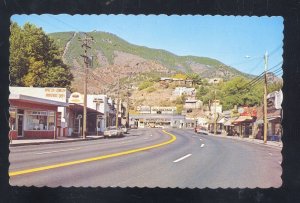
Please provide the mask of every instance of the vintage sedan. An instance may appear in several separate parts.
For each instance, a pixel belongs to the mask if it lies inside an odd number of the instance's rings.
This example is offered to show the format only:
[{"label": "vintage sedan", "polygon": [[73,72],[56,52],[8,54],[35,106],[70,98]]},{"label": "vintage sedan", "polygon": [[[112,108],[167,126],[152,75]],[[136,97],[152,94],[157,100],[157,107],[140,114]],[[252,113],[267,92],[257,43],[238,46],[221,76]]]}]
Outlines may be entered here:
[{"label": "vintage sedan", "polygon": [[114,126],[111,126],[107,128],[104,132],[104,136],[105,138],[108,137],[119,137],[123,135],[123,134],[122,130],[118,129]]}]

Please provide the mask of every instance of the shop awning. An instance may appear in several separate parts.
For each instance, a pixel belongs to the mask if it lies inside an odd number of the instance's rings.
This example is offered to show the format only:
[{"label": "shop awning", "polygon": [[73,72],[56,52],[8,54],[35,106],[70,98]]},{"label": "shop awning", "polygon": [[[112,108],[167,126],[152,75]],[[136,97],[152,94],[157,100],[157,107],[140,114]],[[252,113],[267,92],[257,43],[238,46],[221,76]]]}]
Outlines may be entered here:
[{"label": "shop awning", "polygon": [[250,116],[239,116],[236,120],[231,123],[235,124],[239,124],[239,123],[252,121],[252,117]]},{"label": "shop awning", "polygon": [[222,118],[218,121],[217,122],[218,124],[222,124],[225,123],[225,118],[224,117]]},{"label": "shop awning", "polygon": [[[83,112],[83,106],[78,104],[69,104],[69,108],[74,111],[81,112]],[[94,109],[87,107],[87,113],[91,114],[104,115],[104,114]]]},{"label": "shop awning", "polygon": [[233,122],[239,117],[235,117],[231,118],[224,123],[224,126],[233,126],[232,122]]},{"label": "shop awning", "polygon": [[46,99],[39,98],[25,95],[19,94],[10,94],[9,97],[9,101],[11,102],[16,101],[25,102],[33,104],[40,104],[49,106],[60,107],[67,107],[68,105],[68,103],[62,102]]}]

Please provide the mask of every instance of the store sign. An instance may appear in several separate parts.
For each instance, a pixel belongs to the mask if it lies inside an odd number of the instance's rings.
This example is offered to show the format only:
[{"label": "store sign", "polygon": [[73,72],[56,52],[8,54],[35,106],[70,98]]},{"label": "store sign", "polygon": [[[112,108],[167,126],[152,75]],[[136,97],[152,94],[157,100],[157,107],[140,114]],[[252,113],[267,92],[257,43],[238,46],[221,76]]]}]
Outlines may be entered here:
[{"label": "store sign", "polygon": [[243,107],[243,112],[239,114],[241,115],[239,116],[246,116],[257,117],[257,112],[256,108],[247,107]]},{"label": "store sign", "polygon": [[93,101],[95,103],[103,103],[103,99],[101,98],[94,98]]},{"label": "store sign", "polygon": [[46,88],[44,89],[45,99],[60,101],[65,102],[66,100],[66,88]]},{"label": "store sign", "polygon": [[276,91],[271,93],[267,95],[267,105],[268,111],[277,110],[282,108],[281,105],[283,99],[283,95],[281,89],[280,91]]},{"label": "store sign", "polygon": [[158,112],[162,114],[171,114],[175,112],[176,111],[176,107],[152,107],[151,109],[151,113],[153,114],[157,114]]},{"label": "store sign", "polygon": [[48,114],[48,112],[46,111],[28,111],[28,115],[34,115],[47,116]]},{"label": "store sign", "polygon": [[69,99],[69,103],[82,104],[84,103],[83,95],[77,92],[75,92],[71,94]]}]

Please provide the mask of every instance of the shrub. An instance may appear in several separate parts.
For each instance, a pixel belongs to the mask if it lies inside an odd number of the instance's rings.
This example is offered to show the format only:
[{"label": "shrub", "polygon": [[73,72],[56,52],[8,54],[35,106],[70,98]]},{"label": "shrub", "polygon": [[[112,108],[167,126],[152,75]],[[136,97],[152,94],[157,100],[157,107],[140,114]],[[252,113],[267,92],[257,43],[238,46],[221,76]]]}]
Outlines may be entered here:
[{"label": "shrub", "polygon": [[153,86],[150,87],[145,90],[149,93],[156,91],[156,87],[155,89]]},{"label": "shrub", "polygon": [[149,81],[144,81],[139,85],[138,89],[141,90],[145,89],[152,86],[153,84],[153,82]]}]

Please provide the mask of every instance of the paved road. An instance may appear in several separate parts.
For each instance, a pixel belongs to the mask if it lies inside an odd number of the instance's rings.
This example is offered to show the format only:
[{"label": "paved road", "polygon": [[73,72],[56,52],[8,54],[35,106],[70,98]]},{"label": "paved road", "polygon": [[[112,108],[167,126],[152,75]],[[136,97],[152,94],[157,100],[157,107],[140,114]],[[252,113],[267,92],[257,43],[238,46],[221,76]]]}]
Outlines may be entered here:
[{"label": "paved road", "polygon": [[[86,160],[92,157],[99,157],[157,144],[168,141],[172,138],[158,129],[140,129],[132,130],[125,138],[104,139],[82,142],[65,143],[46,145],[15,147],[11,148],[10,161],[11,161],[10,172],[21,171],[46,166],[46,170],[11,176],[10,185],[23,185],[48,186],[52,187],[61,186],[99,186],[106,187],[110,186],[131,187],[159,187],[202,188],[206,187],[213,188],[220,187],[224,188],[231,187],[250,188],[259,187],[264,188],[281,186],[281,153],[279,149],[236,140],[197,134],[190,130],[171,129],[167,130],[178,138],[173,142],[160,147],[125,155],[83,163],[75,163],[67,166],[57,165],[78,160]],[[59,167],[52,169],[47,168],[54,165]]]}]

